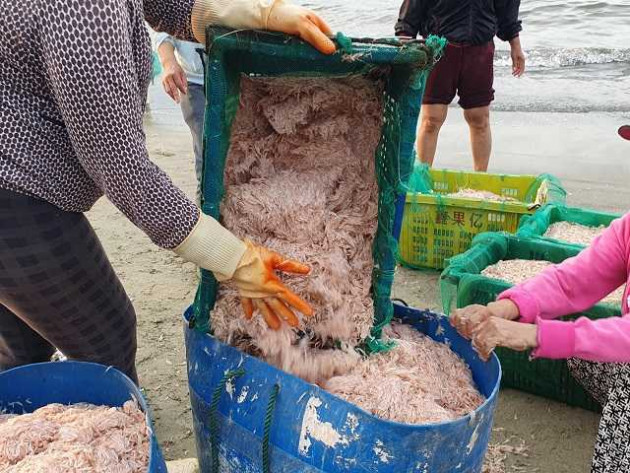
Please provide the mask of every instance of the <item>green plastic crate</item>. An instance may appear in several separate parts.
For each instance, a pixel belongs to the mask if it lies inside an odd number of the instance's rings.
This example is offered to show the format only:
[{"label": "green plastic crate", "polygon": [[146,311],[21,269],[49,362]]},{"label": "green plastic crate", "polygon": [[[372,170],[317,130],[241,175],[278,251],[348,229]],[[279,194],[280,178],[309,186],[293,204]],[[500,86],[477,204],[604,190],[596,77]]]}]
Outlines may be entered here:
[{"label": "green plastic crate", "polygon": [[620,214],[610,213],[587,209],[568,207],[551,203],[542,207],[532,215],[523,217],[516,233],[519,237],[537,239],[574,247],[581,250],[585,246],[547,237],[543,236],[552,224],[559,222],[569,222],[591,227],[608,226],[616,219],[621,218]]},{"label": "green plastic crate", "polygon": [[[207,101],[205,113],[203,177],[202,182],[202,212],[219,220],[224,190],[224,176],[226,160],[231,142],[231,128],[239,107],[241,81],[242,77],[303,79],[310,78],[325,78],[332,79],[360,77],[373,82],[383,88],[381,137],[374,157],[379,190],[378,205],[378,226],[373,245],[372,297],[374,301],[374,324],[371,334],[365,341],[365,351],[376,351],[383,348],[380,338],[382,327],[392,319],[393,311],[390,297],[396,264],[396,241],[393,237],[397,198],[404,192],[414,164],[413,147],[425,84],[431,69],[442,53],[447,40],[432,36],[420,41],[403,42],[393,38],[374,39],[366,38],[352,39],[339,34],[334,40],[338,48],[336,53],[328,56],[320,53],[298,38],[271,32],[231,30],[210,26],[206,32],[205,90]],[[210,313],[215,304],[219,285],[211,272],[202,269],[200,283],[197,290],[191,324],[203,332],[211,332]]]},{"label": "green plastic crate", "polygon": [[[559,263],[578,254],[580,249],[541,240],[532,240],[501,233],[487,233],[478,236],[473,242],[473,246],[468,252],[451,259],[449,267],[442,273],[441,284],[442,301],[445,313],[450,313],[454,301],[459,308],[474,304],[487,304],[496,300],[499,294],[512,286],[506,282],[488,278],[480,274],[483,269],[501,260],[518,259],[543,260]],[[503,370],[503,385],[578,407],[598,412],[601,408],[571,375],[565,360],[537,359],[530,361],[528,352],[518,352],[500,347],[496,351],[501,361]],[[592,320],[621,315],[621,307],[607,304],[598,304],[587,311],[563,318],[568,321],[584,315]]]},{"label": "green plastic crate", "polygon": [[[559,180],[549,174],[540,176],[491,174],[448,170],[430,169],[425,165],[416,165],[409,186],[411,192],[407,193],[405,208],[399,244],[399,260],[403,265],[413,268],[444,268],[448,259],[469,249],[472,239],[481,232],[498,231],[516,232],[522,216],[532,214],[542,205],[549,202],[565,203],[566,193]],[[513,198],[518,201],[497,202],[471,198],[451,197],[447,195],[465,188],[486,191],[505,197]]]}]

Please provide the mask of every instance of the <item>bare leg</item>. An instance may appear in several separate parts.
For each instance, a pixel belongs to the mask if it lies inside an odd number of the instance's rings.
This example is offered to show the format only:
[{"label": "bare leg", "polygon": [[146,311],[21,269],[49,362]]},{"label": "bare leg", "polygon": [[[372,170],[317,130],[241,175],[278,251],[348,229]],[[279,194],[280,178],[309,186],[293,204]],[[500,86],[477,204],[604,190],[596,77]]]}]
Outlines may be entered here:
[{"label": "bare leg", "polygon": [[432,165],[435,157],[439,132],[441,127],[445,120],[447,115],[448,105],[436,104],[426,105],[422,105],[421,120],[417,141],[417,153],[421,162]]},{"label": "bare leg", "polygon": [[492,139],[489,118],[489,106],[481,107],[464,110],[464,115],[470,129],[470,133],[472,152],[474,164],[474,170],[478,172],[487,172],[492,146]]}]

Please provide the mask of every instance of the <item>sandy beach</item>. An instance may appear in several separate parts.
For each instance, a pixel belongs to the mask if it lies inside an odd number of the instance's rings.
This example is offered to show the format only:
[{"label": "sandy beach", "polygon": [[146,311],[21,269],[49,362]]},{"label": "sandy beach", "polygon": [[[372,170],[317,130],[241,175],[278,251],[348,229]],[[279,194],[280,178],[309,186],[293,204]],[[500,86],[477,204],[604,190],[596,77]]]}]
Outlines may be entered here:
[{"label": "sandy beach", "polygon": [[[184,309],[192,302],[197,282],[195,268],[167,251],[160,250],[105,199],[101,199],[88,215],[135,305],[138,317],[139,346],[137,364],[142,385],[153,409],[157,435],[167,458],[172,459],[195,455],[194,440],[187,387],[181,316]],[[569,203],[612,211],[625,211],[630,201],[630,191],[626,184],[630,169],[630,147],[616,137],[615,130],[622,123],[619,115],[606,114],[514,113],[493,113],[495,149],[491,164],[492,171],[535,174],[550,172],[561,178],[570,193]],[[501,396],[495,424],[494,442],[509,440],[516,445],[522,440],[529,448],[529,457],[512,456],[507,464],[525,466],[523,471],[587,473],[598,420],[595,414],[514,391],[503,391]],[[145,127],[151,158],[190,196],[194,196],[195,184],[190,136],[177,107],[169,102],[157,86],[152,86],[150,97],[150,107],[145,120]],[[453,108],[441,139],[435,166],[466,169],[470,167],[467,130],[459,109]],[[394,295],[418,307],[438,309],[437,273],[411,271],[400,269]]]}]

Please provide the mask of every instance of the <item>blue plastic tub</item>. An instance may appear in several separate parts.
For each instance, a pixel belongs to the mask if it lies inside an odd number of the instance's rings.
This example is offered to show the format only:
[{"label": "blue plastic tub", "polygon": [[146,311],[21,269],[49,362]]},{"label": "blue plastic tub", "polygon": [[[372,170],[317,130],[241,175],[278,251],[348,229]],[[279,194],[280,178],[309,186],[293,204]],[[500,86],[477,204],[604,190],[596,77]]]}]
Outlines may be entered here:
[{"label": "blue plastic tub", "polygon": [[[190,392],[198,453],[202,472],[253,473],[375,472],[392,473],[414,472],[431,473],[477,473],[481,470],[490,436],[502,370],[496,357],[485,363],[480,360],[467,341],[458,335],[444,316],[396,305],[394,315],[440,342],[448,343],[471,367],[475,383],[488,400],[474,412],[455,421],[428,425],[407,425],[379,419],[315,386],[275,368],[186,325],[185,332]],[[188,323],[193,310],[189,307],[184,317]],[[219,467],[213,468],[213,457],[218,458]],[[274,404],[274,389],[279,390]]]},{"label": "blue plastic tub", "polygon": [[[9,413],[21,414],[33,412],[39,408],[52,403],[70,404],[83,403],[120,407],[127,401],[133,399],[137,400],[142,410],[147,413],[147,424],[152,427],[148,406],[139,389],[128,377],[116,369],[98,364],[85,362],[68,361],[31,364],[0,372],[0,410]],[[155,437],[152,433],[151,440],[151,448],[148,473],[167,473],[166,465]]]}]

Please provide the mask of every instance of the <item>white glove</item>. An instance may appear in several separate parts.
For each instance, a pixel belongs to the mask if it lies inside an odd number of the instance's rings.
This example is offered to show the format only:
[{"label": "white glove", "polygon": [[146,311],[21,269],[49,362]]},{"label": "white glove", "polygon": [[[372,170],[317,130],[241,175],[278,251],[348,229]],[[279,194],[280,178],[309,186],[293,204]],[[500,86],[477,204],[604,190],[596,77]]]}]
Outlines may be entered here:
[{"label": "white glove", "polygon": [[205,44],[205,28],[210,25],[224,26],[236,29],[253,29],[277,31],[298,36],[312,45],[321,52],[325,54],[333,54],[336,49],[334,44],[331,40],[332,32],[323,19],[313,12],[303,7],[291,4],[283,0],[197,0],[193,6],[192,15],[192,27],[194,36],[201,44]]}]

